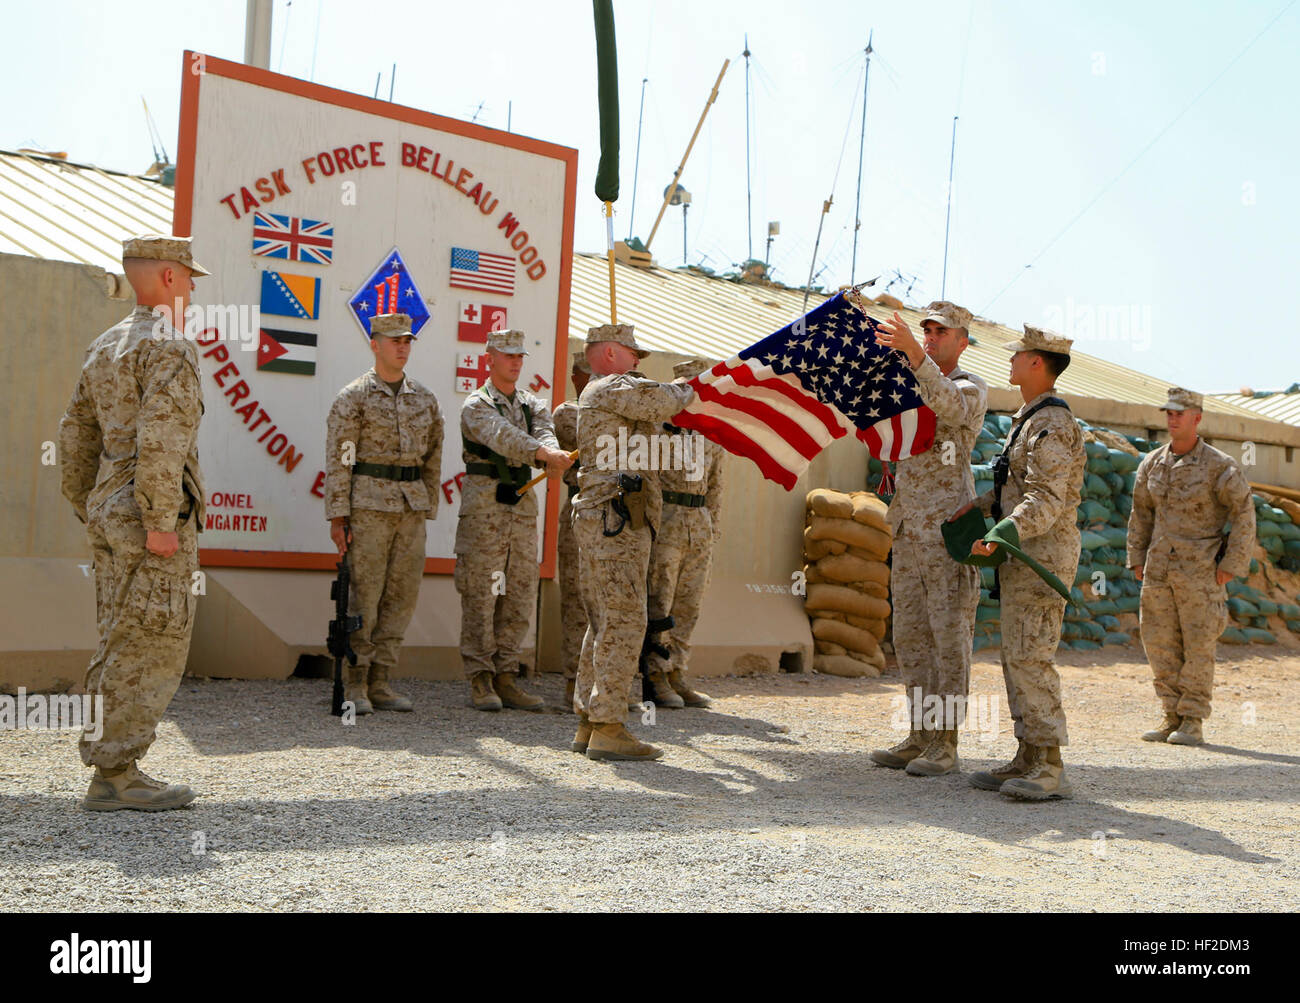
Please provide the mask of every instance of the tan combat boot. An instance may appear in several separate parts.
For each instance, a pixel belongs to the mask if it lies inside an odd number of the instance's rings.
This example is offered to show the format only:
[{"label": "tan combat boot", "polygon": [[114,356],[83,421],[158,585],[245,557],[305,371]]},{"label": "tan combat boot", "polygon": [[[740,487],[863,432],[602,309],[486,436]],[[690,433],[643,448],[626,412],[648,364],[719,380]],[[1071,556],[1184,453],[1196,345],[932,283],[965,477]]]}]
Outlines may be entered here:
[{"label": "tan combat boot", "polygon": [[354,703],[354,713],[358,716],[367,715],[373,713],[373,707],[369,699],[367,681],[368,671],[367,667],[344,665],[344,701]]},{"label": "tan combat boot", "polygon": [[504,705],[494,688],[492,672],[484,670],[476,673],[471,678],[471,703],[474,708],[483,711],[500,711]]},{"label": "tan combat boot", "polygon": [[1018,740],[1017,752],[1010,763],[991,771],[979,771],[970,776],[971,785],[982,790],[999,791],[1004,783],[1011,779],[1022,777],[1031,769],[1035,761],[1036,747],[1030,746],[1022,740]]},{"label": "tan combat boot", "polygon": [[1179,745],[1201,745],[1204,741],[1202,733],[1202,723],[1200,719],[1184,717],[1176,730],[1167,739],[1168,743]]},{"label": "tan combat boot", "polygon": [[585,714],[579,714],[579,723],[571,745],[571,750],[584,755],[588,750],[593,728]]},{"label": "tan combat boot", "polygon": [[934,777],[957,771],[959,767],[959,759],[957,754],[958,734],[957,729],[936,731],[933,738],[921,755],[914,758],[906,764],[905,771],[908,775]]},{"label": "tan combat boot", "polygon": [[661,757],[664,750],[649,744],[641,742],[629,733],[623,723],[593,723],[588,747],[586,752],[587,758],[594,760],[652,760]]},{"label": "tan combat boot", "polygon": [[653,691],[653,701],[659,706],[676,709],[685,708],[685,702],[671,685],[667,677],[661,670],[648,671],[647,678]]},{"label": "tan combat boot", "polygon": [[1157,728],[1146,732],[1141,735],[1141,740],[1149,742],[1167,742],[1172,734],[1179,729],[1180,719],[1176,713],[1165,712],[1163,723]]},{"label": "tan combat boot", "polygon": [[1008,779],[1000,788],[1000,792],[1019,799],[1037,801],[1058,798],[1072,798],[1072,788],[1064,773],[1059,747],[1034,747],[1037,753],[1034,766],[1021,777]]},{"label": "tan combat boot", "polygon": [[191,803],[197,795],[188,785],[167,784],[149,777],[139,770],[133,761],[128,767],[118,770],[107,770],[97,768],[81,806],[88,811],[112,811],[126,809],[154,812],[178,809]]},{"label": "tan combat boot", "polygon": [[711,705],[711,698],[706,694],[692,689],[686,682],[682,670],[674,670],[668,674],[668,681],[672,688],[682,699],[687,707],[707,707]]},{"label": "tan combat boot", "polygon": [[529,693],[517,686],[517,673],[511,672],[504,672],[496,675],[493,682],[494,688],[503,706],[507,708],[531,711],[541,711],[545,703],[541,697]]},{"label": "tan combat boot", "polygon": [[912,730],[904,741],[886,749],[877,749],[870,753],[871,760],[878,765],[896,769],[903,769],[914,759],[918,757],[925,751],[934,735],[932,730]]},{"label": "tan combat boot", "polygon": [[570,678],[566,680],[564,701],[566,712],[574,712],[574,701],[576,686],[576,678]]},{"label": "tan combat boot", "polygon": [[372,665],[367,691],[368,698],[374,710],[409,712],[413,710],[413,704],[411,700],[393,690],[387,678],[386,671],[377,672]]}]

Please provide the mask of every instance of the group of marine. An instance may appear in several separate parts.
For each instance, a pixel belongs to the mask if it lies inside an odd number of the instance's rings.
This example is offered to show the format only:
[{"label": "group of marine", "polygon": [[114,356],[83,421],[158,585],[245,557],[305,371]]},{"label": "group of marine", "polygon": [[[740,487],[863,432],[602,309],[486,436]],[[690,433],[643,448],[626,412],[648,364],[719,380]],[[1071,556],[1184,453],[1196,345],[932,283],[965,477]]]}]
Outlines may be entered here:
[{"label": "group of marine", "polygon": [[[687,380],[708,366],[702,359],[676,365],[672,384],[648,379],[635,370],[645,356],[630,325],[593,326],[571,372],[578,398],[554,409],[518,383],[526,351],[523,331],[492,331],[488,337],[489,377],[460,408],[464,476],[454,548],[462,617],[460,651],[474,708],[540,711],[544,701],[519,685],[522,645],[537,604],[537,500],[525,487],[533,466],[566,485],[560,514],[559,563],[566,701],[579,720],[570,748],[592,759],[650,760],[664,752],[627,731],[627,714],[646,695],[663,708],[710,705],[687,681],[689,647],[720,529],[722,450],[670,421],[696,397]],[[189,238],[142,236],[123,242],[123,268],[138,303],[133,313],[93,341],[60,429],[63,492],[86,527],[94,563],[99,642],[86,673],[85,692],[104,698],[100,734],[82,734],[80,756],[95,772],[81,806],[89,810],[169,810],[192,802],[192,788],[153,779],[138,769],[184,671],[192,631],[204,495],[196,450],[202,398],[196,345],[180,333],[195,278],[209,274],[193,260]],[[897,313],[880,328],[877,342],[905,354],[938,425],[932,449],[900,461],[889,517],[894,533],[892,564],[893,642],[913,716],[908,738],[870,758],[918,777],[957,771],[957,742],[964,720],[979,583],[977,568],[952,560],[941,527],[975,507],[1001,521],[971,553],[993,558],[1001,540],[1018,540],[1021,552],[1069,582],[1078,568],[1080,537],[1075,518],[1085,466],[1082,432],[1054,385],[1069,362],[1071,340],[1028,326],[1012,350],[1010,380],[1026,402],[1015,415],[996,489],[976,499],[970,464],[943,462],[944,442],[969,455],[987,410],[987,384],[959,366],[973,315],[951,302],[928,306],[920,342]],[[334,545],[351,567],[354,664],[345,665],[345,700],[356,715],[413,709],[390,682],[418,596],[425,560],[426,523],[437,515],[444,423],[435,395],[404,372],[416,339],[409,316],[393,312],[371,319],[372,368],[339,392],[328,414],[325,513]],[[1246,572],[1255,525],[1249,485],[1236,462],[1198,438],[1201,396],[1175,388],[1165,406],[1171,440],[1141,461],[1133,494],[1127,563],[1142,582],[1142,635],[1165,720],[1144,739],[1196,745],[1210,710],[1215,641],[1226,622],[1223,583]],[[971,776],[973,785],[1034,801],[1071,795],[1059,751],[1068,741],[1055,665],[1065,603],[1027,564],[1011,560],[998,568],[1002,607],[1002,665],[1018,749],[1009,765]],[[690,436],[701,462],[631,472],[601,458],[620,437]],[[944,709],[938,721],[919,712],[929,697]],[[647,625],[664,643],[647,644]]]}]

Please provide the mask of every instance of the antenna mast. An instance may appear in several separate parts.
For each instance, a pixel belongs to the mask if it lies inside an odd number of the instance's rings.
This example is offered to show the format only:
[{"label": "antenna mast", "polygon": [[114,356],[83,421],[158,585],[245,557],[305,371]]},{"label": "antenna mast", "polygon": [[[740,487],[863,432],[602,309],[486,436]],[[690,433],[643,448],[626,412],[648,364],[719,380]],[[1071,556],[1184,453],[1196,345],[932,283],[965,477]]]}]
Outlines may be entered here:
[{"label": "antenna mast", "polygon": [[952,130],[952,137],[950,155],[950,169],[948,181],[943,264],[941,287],[941,299],[946,299],[946,278],[949,244],[949,234],[952,194],[952,184],[955,159],[955,140],[958,116],[954,115]]},{"label": "antenna mast", "polygon": [[628,240],[632,239],[634,231],[633,226],[637,187],[637,180],[639,172],[639,155],[641,142],[645,89],[649,78],[643,78],[642,82],[638,123],[636,153],[634,163],[634,179],[632,189],[631,207],[629,217],[629,229]]},{"label": "antenna mast", "polygon": [[864,70],[864,88],[860,142],[857,189],[857,199],[855,205],[855,220],[851,266],[851,277],[850,286],[856,283],[856,258],[858,242],[858,232],[861,226],[860,211],[862,184],[863,158],[865,143],[865,130],[870,59],[872,52],[872,42],[874,31],[869,32],[868,44],[864,51],[866,63]]},{"label": "antenna mast", "polygon": [[753,260],[752,243],[752,197],[750,163],[750,53],[746,32],[743,55],[745,59],[746,157],[747,213],[747,225],[748,245],[747,262]]}]

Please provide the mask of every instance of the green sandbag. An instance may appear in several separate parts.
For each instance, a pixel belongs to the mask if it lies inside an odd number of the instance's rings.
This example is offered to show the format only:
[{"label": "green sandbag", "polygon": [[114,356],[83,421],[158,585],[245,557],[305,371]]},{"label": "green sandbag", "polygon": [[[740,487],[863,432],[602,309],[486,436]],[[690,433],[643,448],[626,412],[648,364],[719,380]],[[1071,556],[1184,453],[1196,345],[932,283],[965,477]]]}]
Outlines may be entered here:
[{"label": "green sandbag", "polygon": [[1100,650],[1101,646],[1097,641],[1086,639],[1082,639],[1071,642],[1072,650],[1079,651],[1095,651]]},{"label": "green sandbag", "polygon": [[1089,498],[1082,501],[1078,509],[1084,516],[1086,521],[1090,523],[1101,522],[1107,519],[1111,510],[1104,504],[1094,499]]},{"label": "green sandbag", "polygon": [[982,443],[976,442],[975,450],[980,453],[982,460],[986,462],[997,456],[1002,450],[1002,445],[996,441]]},{"label": "green sandbag", "polygon": [[1120,623],[1116,615],[1105,614],[1100,614],[1095,617],[1095,621],[1107,632],[1117,631],[1120,627]]},{"label": "green sandbag", "polygon": [[1081,535],[1081,546],[1088,551],[1093,551],[1107,545],[1106,537],[1099,533],[1089,530],[1085,530]]},{"label": "green sandbag", "polygon": [[1300,606],[1292,603],[1280,603],[1278,606],[1278,611],[1281,616],[1289,620],[1300,620]]},{"label": "green sandbag", "polygon": [[990,479],[985,481],[976,480],[975,485],[976,496],[983,495],[992,492],[994,488],[994,482]]},{"label": "green sandbag", "polygon": [[1064,621],[1070,623],[1080,623],[1091,619],[1090,613],[1083,607],[1070,603],[1065,607],[1064,617]]},{"label": "green sandbag", "polygon": [[1122,552],[1126,550],[1127,544],[1127,533],[1126,529],[1109,528],[1100,532],[1106,539],[1108,546]]},{"label": "green sandbag", "polygon": [[1012,418],[1008,415],[994,415],[985,420],[990,421],[995,424],[999,438],[1004,438],[1009,434],[1012,423]]},{"label": "green sandbag", "polygon": [[1300,528],[1291,522],[1279,524],[1280,536],[1286,541],[1291,541],[1300,540]]},{"label": "green sandbag", "polygon": [[1244,598],[1253,602],[1261,596],[1258,590],[1250,586],[1240,579],[1233,578],[1225,586],[1226,591],[1229,596],[1235,596]]},{"label": "green sandbag", "polygon": [[1076,573],[1074,584],[1079,585],[1089,584],[1091,580],[1092,571],[1091,567],[1081,563]]},{"label": "green sandbag", "polygon": [[1226,628],[1220,636],[1219,640],[1224,643],[1235,644],[1243,644],[1250,643],[1241,629],[1231,626]]},{"label": "green sandbag", "polygon": [[1101,500],[1109,499],[1111,493],[1111,487],[1103,478],[1094,473],[1088,473],[1085,478],[1081,495]]},{"label": "green sandbag", "polygon": [[1258,519],[1256,529],[1257,537],[1262,541],[1272,538],[1281,538],[1281,527],[1275,522]]},{"label": "green sandbag", "polygon": [[1130,493],[1122,493],[1114,498],[1115,509],[1127,519],[1132,511],[1132,498]]},{"label": "green sandbag", "polygon": [[1122,475],[1135,472],[1140,461],[1138,457],[1117,449],[1111,449],[1108,451],[1113,470]]},{"label": "green sandbag", "polygon": [[1126,572],[1125,566],[1117,563],[1101,563],[1099,562],[1094,564],[1093,571],[1102,571],[1105,575],[1108,581],[1119,581]]},{"label": "green sandbag", "polygon": [[1271,631],[1265,629],[1255,628],[1246,628],[1242,632],[1250,643],[1259,644],[1277,644],[1276,638]]},{"label": "green sandbag", "polygon": [[1107,521],[1108,525],[1122,529],[1127,530],[1128,516],[1117,508],[1110,513]]},{"label": "green sandbag", "polygon": [[[1252,556],[1249,566],[1249,573],[1252,574],[1258,573],[1260,566],[1258,560]],[[1296,597],[1300,599],[1300,596]]]},{"label": "green sandbag", "polygon": [[1132,643],[1131,636],[1127,633],[1120,631],[1108,631],[1105,636],[1103,643],[1106,646],[1126,646]]},{"label": "green sandbag", "polygon": [[1000,620],[1000,610],[998,607],[978,606],[976,612],[976,620],[982,622]]},{"label": "green sandbag", "polygon": [[1103,546],[1092,552],[1094,565],[1107,564],[1122,564],[1125,557],[1125,552],[1123,548],[1117,549],[1110,546]]},{"label": "green sandbag", "polygon": [[1260,543],[1267,555],[1275,561],[1285,555],[1285,544],[1280,537],[1271,537],[1260,541]]},{"label": "green sandbag", "polygon": [[1082,622],[1077,625],[1080,633],[1083,637],[1100,642],[1105,638],[1106,630],[1100,624],[1092,620]]},{"label": "green sandbag", "polygon": [[1258,607],[1252,602],[1239,596],[1234,596],[1227,599],[1227,605],[1232,617],[1238,620],[1249,619],[1259,614]]},{"label": "green sandbag", "polygon": [[1293,633],[1300,633],[1300,619],[1287,619],[1285,622],[1287,629]]},{"label": "green sandbag", "polygon": [[1103,476],[1113,473],[1108,456],[1107,458],[1089,458],[1086,462],[1086,468],[1088,472]]},{"label": "green sandbag", "polygon": [[1117,496],[1125,491],[1125,481],[1123,475],[1113,472],[1102,476],[1107,483],[1113,496]]},{"label": "green sandbag", "polygon": [[1109,450],[1104,444],[1097,442],[1085,442],[1084,446],[1086,455],[1088,460],[1101,459],[1105,459],[1109,462]]},{"label": "green sandbag", "polygon": [[1076,585],[1070,589],[1070,602],[1082,606],[1086,601],[1083,591]]},{"label": "green sandbag", "polygon": [[987,590],[983,590],[978,603],[978,607],[983,608],[987,608],[1000,609],[1000,602],[989,597]]},{"label": "green sandbag", "polygon": [[1136,472],[1132,472],[1124,475],[1124,493],[1132,496],[1136,481]]},{"label": "green sandbag", "polygon": [[1283,544],[1284,553],[1288,556],[1296,557],[1300,557],[1300,540],[1285,540]]},{"label": "green sandbag", "polygon": [[1101,598],[1088,603],[1088,609],[1095,615],[1101,614],[1108,615],[1114,615],[1120,612],[1114,600],[1109,598]]},{"label": "green sandbag", "polygon": [[980,567],[980,577],[982,588],[987,591],[991,590],[995,583],[995,572],[993,567]]},{"label": "green sandbag", "polygon": [[1061,639],[1066,640],[1073,640],[1081,636],[1080,628],[1082,624],[1078,621],[1072,620],[1067,617],[1063,623],[1060,634]]},{"label": "green sandbag", "polygon": [[1266,616],[1270,616],[1278,614],[1280,609],[1278,604],[1266,598],[1262,597],[1254,602],[1261,615]]},{"label": "green sandbag", "polygon": [[[1258,629],[1267,629],[1269,625],[1268,622],[1268,618],[1264,616],[1258,616],[1251,618],[1249,626]],[[1242,625],[1244,630],[1246,625]]]},{"label": "green sandbag", "polygon": [[1135,613],[1140,611],[1140,595],[1133,595],[1131,596],[1124,596],[1115,600],[1116,609],[1121,613]]}]

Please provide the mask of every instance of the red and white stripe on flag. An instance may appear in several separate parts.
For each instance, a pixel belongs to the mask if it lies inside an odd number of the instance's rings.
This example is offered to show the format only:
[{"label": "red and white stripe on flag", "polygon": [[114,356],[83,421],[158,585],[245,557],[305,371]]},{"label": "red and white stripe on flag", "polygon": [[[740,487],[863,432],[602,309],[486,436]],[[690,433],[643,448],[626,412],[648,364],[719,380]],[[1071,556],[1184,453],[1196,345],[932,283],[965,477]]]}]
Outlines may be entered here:
[{"label": "red and white stripe on flag", "polygon": [[832,442],[853,431],[877,459],[895,460],[924,451],[932,445],[936,422],[932,409],[919,408],[882,420],[864,431],[856,428],[840,411],[806,390],[792,374],[779,374],[757,360],[734,357],[687,381],[697,390],[697,399],[671,419],[679,427],[694,429],[732,453],[752,459],[766,478],[791,491],[814,457]]}]

